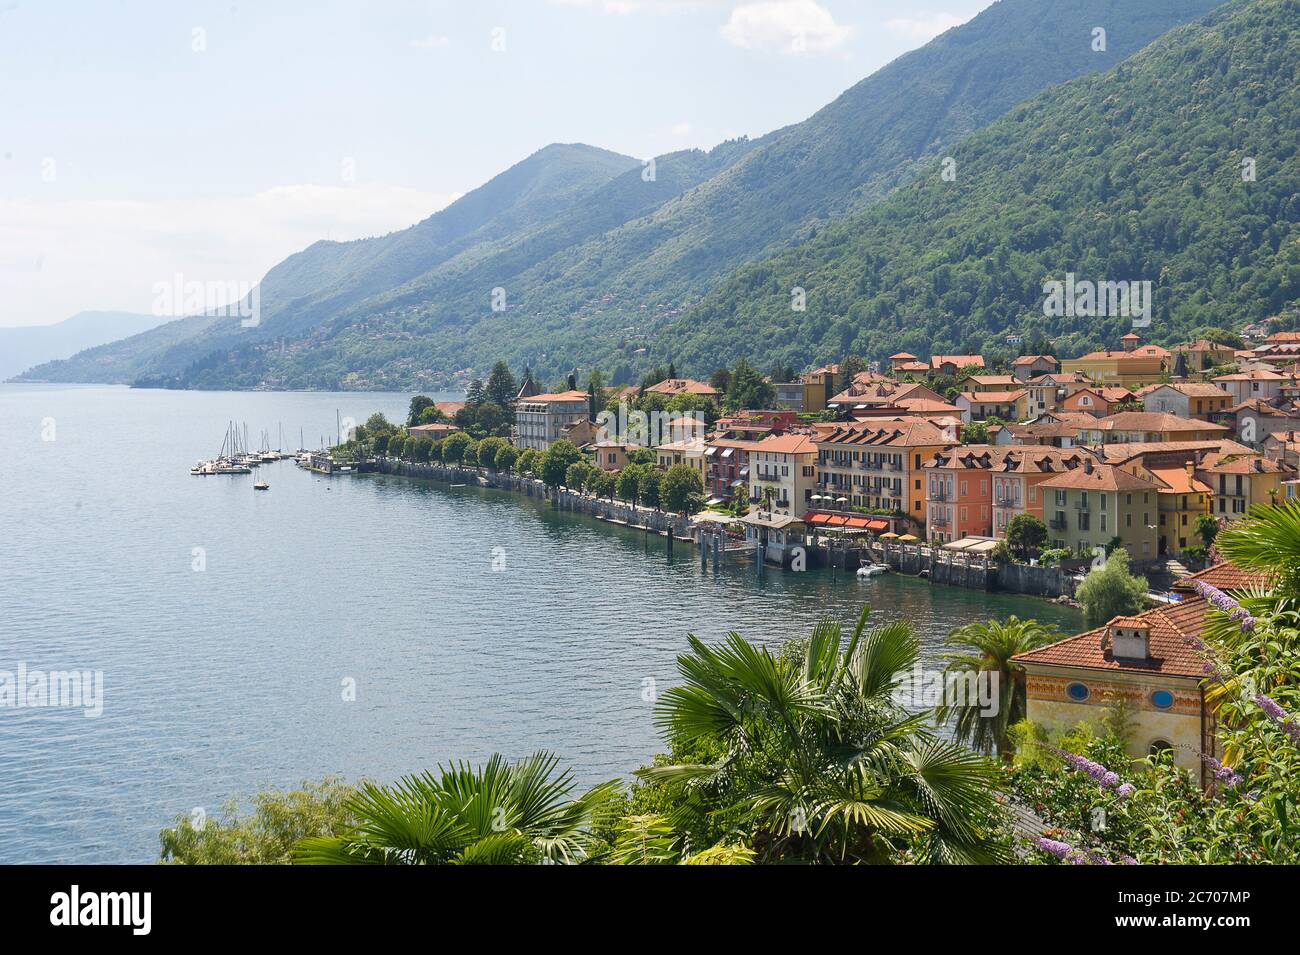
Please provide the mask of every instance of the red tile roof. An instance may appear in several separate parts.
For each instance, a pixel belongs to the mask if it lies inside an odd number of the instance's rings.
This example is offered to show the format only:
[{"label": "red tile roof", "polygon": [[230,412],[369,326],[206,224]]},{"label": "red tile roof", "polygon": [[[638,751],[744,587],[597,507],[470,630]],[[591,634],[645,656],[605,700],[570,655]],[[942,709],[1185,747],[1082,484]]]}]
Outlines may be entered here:
[{"label": "red tile roof", "polygon": [[1192,640],[1199,637],[1204,627],[1207,605],[1203,598],[1193,597],[1172,605],[1144,612],[1136,618],[1139,624],[1148,628],[1149,661],[1116,659],[1111,652],[1109,625],[1082,633],[1042,648],[1017,655],[1013,659],[1024,664],[1082,668],[1110,671],[1157,673],[1168,676],[1201,679],[1205,672],[1205,663]]},{"label": "red tile roof", "polygon": [[1241,568],[1230,562],[1221,562],[1178,581],[1174,585],[1176,590],[1193,590],[1193,582],[1201,582],[1226,592],[1237,592],[1270,586],[1271,580],[1269,575]]}]

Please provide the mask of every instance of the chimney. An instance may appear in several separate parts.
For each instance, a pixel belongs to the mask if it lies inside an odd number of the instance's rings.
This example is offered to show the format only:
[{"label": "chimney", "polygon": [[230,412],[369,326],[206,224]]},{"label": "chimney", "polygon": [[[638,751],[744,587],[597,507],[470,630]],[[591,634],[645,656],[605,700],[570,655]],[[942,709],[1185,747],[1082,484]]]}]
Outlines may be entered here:
[{"label": "chimney", "polygon": [[1113,658],[1135,661],[1146,661],[1150,659],[1149,649],[1149,628],[1140,618],[1118,617],[1112,620],[1109,626]]},{"label": "chimney", "polygon": [[1092,474],[1094,469],[1093,460],[1091,457],[1085,457],[1083,461],[1083,467],[1086,474]]}]

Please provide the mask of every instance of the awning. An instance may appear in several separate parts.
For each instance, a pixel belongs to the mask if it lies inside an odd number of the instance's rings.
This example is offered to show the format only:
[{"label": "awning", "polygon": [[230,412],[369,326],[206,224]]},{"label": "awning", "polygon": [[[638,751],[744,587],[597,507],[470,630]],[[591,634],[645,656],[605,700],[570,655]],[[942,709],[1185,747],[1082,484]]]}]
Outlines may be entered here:
[{"label": "awning", "polygon": [[718,497],[712,497],[707,500],[706,504],[709,506],[715,506],[723,503],[726,501],[722,498]]},{"label": "awning", "polygon": [[722,450],[720,457],[725,458],[730,457],[735,449],[731,448],[726,448]]},{"label": "awning", "polygon": [[841,515],[832,515],[827,522],[828,526],[837,527],[845,526],[848,522],[849,518]]},{"label": "awning", "polygon": [[718,450],[716,447],[707,447],[705,450],[705,456],[711,456],[715,455]]},{"label": "awning", "polygon": [[826,524],[830,519],[829,515],[821,514],[813,514],[811,515],[806,515],[805,518],[806,523],[817,525]]},{"label": "awning", "polygon": [[852,517],[848,517],[846,523],[845,527],[859,529],[866,529],[869,523],[866,518]]},{"label": "awning", "polygon": [[740,477],[745,478],[749,476],[750,468],[747,466],[741,468],[738,473]]},{"label": "awning", "polygon": [[741,486],[745,486],[746,482],[742,480],[733,480],[730,486],[733,487]]},{"label": "awning", "polygon": [[866,526],[868,530],[875,531],[884,531],[888,529],[889,525],[887,521],[881,520],[869,520]]}]

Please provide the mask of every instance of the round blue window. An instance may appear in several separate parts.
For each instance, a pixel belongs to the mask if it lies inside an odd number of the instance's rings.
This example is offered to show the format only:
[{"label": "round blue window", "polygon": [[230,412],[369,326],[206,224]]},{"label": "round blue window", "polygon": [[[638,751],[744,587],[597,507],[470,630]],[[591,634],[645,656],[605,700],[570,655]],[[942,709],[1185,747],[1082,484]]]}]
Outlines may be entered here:
[{"label": "round blue window", "polygon": [[1084,684],[1079,682],[1075,682],[1068,685],[1066,689],[1067,695],[1073,700],[1077,702],[1085,702],[1089,697],[1090,693],[1089,688]]},{"label": "round blue window", "polygon": [[1153,706],[1159,709],[1168,709],[1172,707],[1174,703],[1174,697],[1171,691],[1164,690],[1157,690],[1152,693],[1150,697]]}]

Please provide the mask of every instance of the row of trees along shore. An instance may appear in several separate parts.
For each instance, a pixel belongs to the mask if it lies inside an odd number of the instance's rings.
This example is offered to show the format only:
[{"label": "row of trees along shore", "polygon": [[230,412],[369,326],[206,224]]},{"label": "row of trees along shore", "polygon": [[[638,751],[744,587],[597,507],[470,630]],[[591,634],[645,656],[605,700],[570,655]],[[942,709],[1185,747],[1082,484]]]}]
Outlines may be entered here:
[{"label": "row of trees along shore", "polygon": [[660,695],[654,717],[664,748],[627,783],[614,780],[579,791],[573,771],[545,752],[512,763],[498,755],[479,766],[454,762],[389,783],[331,778],[291,791],[263,791],[247,813],[232,803],[224,815],[197,828],[186,816],[161,833],[161,860],[169,863],[610,864],[894,863],[1155,864],[1300,863],[1294,828],[1300,785],[1300,503],[1258,508],[1221,532],[1218,545],[1227,559],[1269,581],[1237,599],[1206,587],[1208,624],[1197,646],[1208,667],[1204,684],[1218,724],[1221,760],[1206,757],[1214,784],[1204,789],[1164,751],[1136,760],[1125,752],[1131,716],[1120,701],[1099,709],[1099,719],[1053,734],[1025,719],[1024,681],[1011,657],[1061,636],[1034,621],[1011,618],[961,626],[950,635],[949,673],[999,673],[1000,706],[994,715],[954,704],[916,712],[899,703],[897,682],[918,660],[920,637],[907,619],[873,624],[867,607],[849,631],[825,619],[809,634],[770,647],[734,634],[713,645],[687,634],[677,685]]}]

